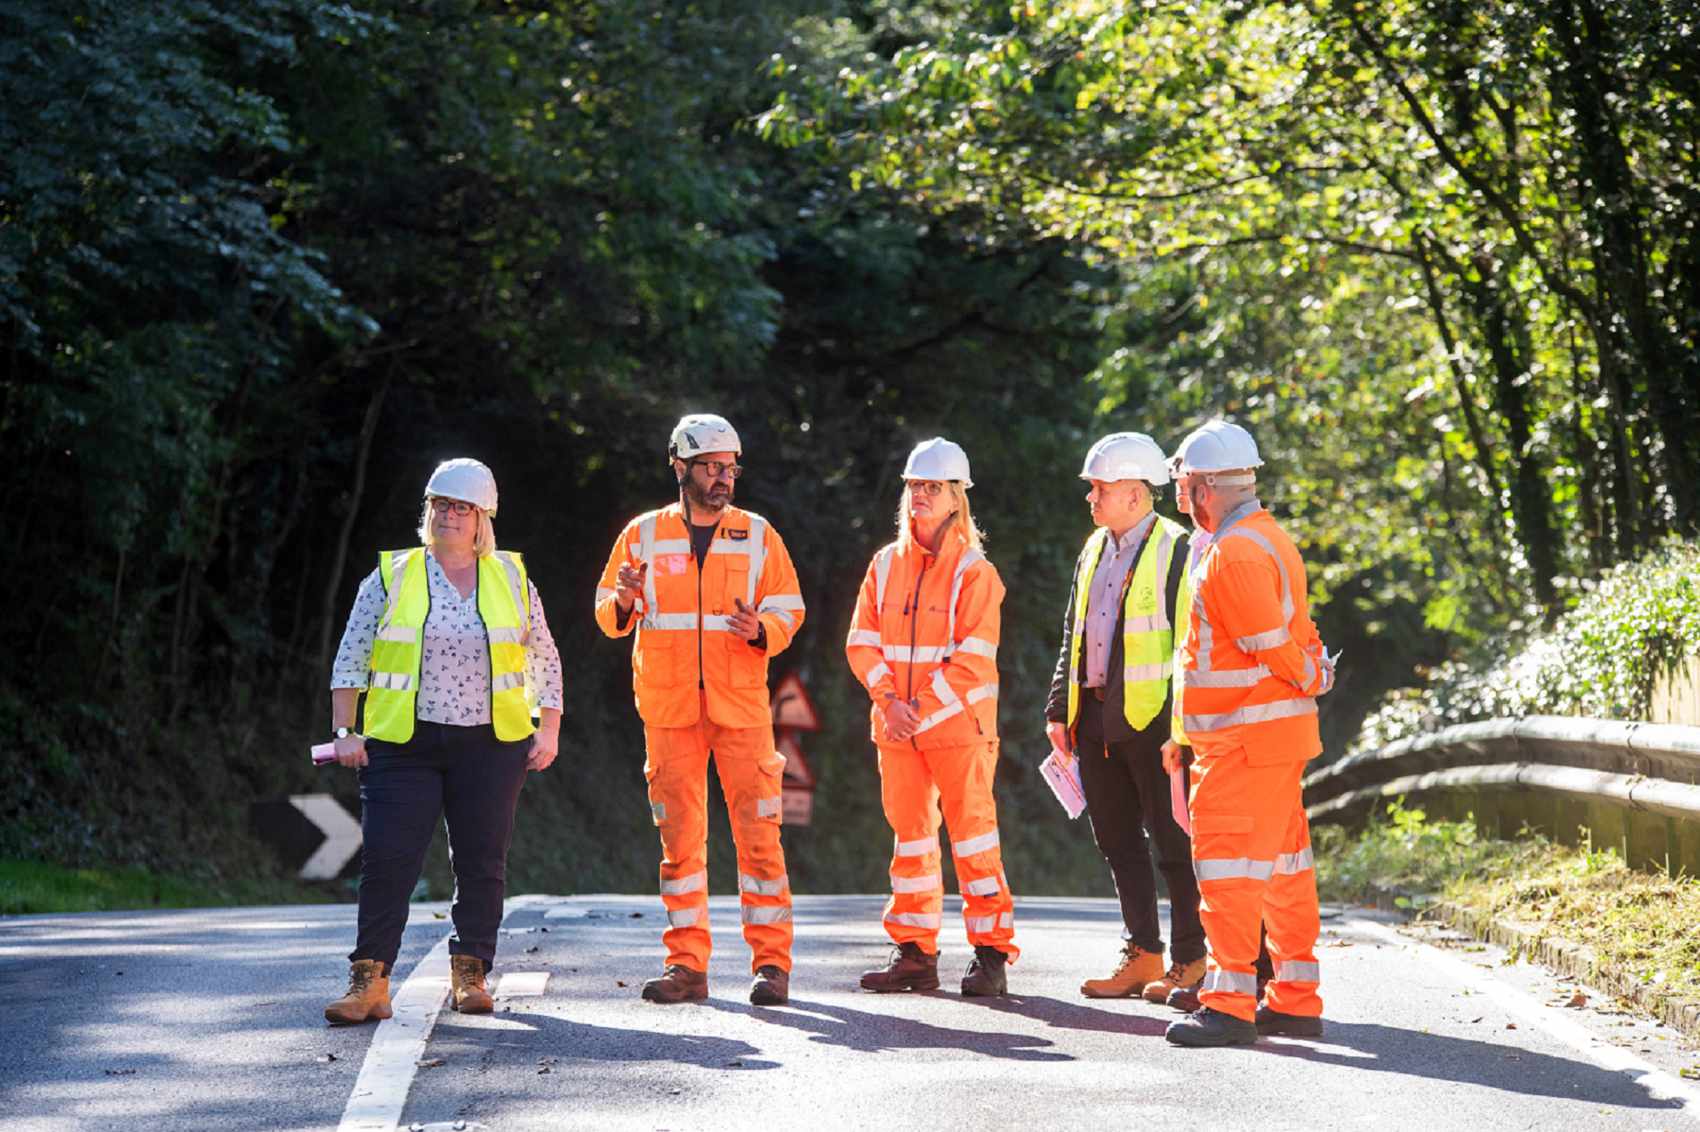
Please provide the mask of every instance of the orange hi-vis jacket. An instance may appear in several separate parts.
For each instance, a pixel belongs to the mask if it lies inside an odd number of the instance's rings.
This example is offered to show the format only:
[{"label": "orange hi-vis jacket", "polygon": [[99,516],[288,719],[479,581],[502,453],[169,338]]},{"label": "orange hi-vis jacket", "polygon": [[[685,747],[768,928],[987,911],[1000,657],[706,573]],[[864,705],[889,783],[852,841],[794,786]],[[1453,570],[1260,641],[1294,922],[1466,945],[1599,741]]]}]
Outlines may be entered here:
[{"label": "orange hi-vis jacket", "polygon": [[1195,570],[1188,628],[1179,651],[1185,735],[1199,751],[1245,748],[1254,762],[1304,761],[1321,752],[1315,697],[1331,688],[1334,671],[1309,614],[1305,567],[1293,542],[1256,500],[1249,500],[1224,518]]},{"label": "orange hi-vis jacket", "polygon": [[845,648],[849,665],[872,696],[871,725],[874,742],[893,742],[884,734],[884,707],[891,696],[915,702],[920,725],[911,742],[915,749],[943,749],[997,738],[997,679],[996,658],[1000,635],[1000,607],[1005,590],[998,573],[981,552],[970,548],[966,538],[953,524],[935,554],[913,539],[889,544],[875,554],[864,580]]},{"label": "orange hi-vis jacket", "polygon": [[[634,519],[616,540],[597,589],[595,613],[598,626],[611,638],[638,631],[633,653],[634,692],[639,715],[649,727],[686,727],[698,723],[706,690],[707,714],[716,725],[738,728],[771,726],[767,680],[769,659],[786,648],[803,622],[805,609],[796,572],[780,536],[762,516],[731,506],[724,510],[700,572],[682,507],[677,503]],[[620,566],[648,563],[643,593],[622,626],[615,592]],[[730,616],[737,611],[736,599],[757,611],[767,637],[764,651],[730,631]]]}]

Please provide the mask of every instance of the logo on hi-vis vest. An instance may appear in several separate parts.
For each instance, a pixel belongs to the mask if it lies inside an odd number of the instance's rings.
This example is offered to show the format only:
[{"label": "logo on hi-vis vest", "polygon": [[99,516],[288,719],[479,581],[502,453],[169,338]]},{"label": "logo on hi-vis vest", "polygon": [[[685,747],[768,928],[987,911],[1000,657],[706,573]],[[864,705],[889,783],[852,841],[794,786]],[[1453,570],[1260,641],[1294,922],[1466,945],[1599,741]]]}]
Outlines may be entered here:
[{"label": "logo on hi-vis vest", "polygon": [[750,532],[746,529],[730,529],[724,532],[724,537],[732,541],[747,540]]}]

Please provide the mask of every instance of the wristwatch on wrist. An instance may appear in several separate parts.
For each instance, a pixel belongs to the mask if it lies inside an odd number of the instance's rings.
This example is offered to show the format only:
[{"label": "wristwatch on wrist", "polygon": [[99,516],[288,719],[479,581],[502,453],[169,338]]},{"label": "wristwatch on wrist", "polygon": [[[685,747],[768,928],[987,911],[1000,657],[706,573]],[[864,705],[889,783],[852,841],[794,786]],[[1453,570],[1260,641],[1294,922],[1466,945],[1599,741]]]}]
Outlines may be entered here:
[{"label": "wristwatch on wrist", "polygon": [[346,726],[339,726],[334,729],[333,734],[335,739],[344,739],[352,736],[356,733],[353,728]]}]

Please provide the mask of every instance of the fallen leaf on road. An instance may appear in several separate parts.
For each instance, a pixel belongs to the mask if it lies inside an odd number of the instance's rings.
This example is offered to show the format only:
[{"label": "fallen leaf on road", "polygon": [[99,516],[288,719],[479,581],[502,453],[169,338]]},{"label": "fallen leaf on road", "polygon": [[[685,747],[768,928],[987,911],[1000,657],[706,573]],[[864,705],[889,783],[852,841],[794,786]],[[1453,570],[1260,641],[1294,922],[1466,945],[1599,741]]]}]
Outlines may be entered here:
[{"label": "fallen leaf on road", "polygon": [[317,1060],[323,1063],[331,1063],[337,1061],[338,1057],[333,1053],[326,1053],[318,1057]]},{"label": "fallen leaf on road", "polygon": [[538,1075],[544,1075],[552,1073],[551,1067],[547,1066],[541,1066],[536,1071]]},{"label": "fallen leaf on road", "polygon": [[623,980],[616,980],[617,987],[625,988],[629,985]]},{"label": "fallen leaf on road", "polygon": [[1471,1024],[1479,1023],[1483,1021],[1483,1017],[1478,1016],[1469,1020]]},{"label": "fallen leaf on road", "polygon": [[420,1068],[433,1068],[440,1067],[446,1064],[445,1059],[437,1058],[421,1059],[415,1063]]},{"label": "fallen leaf on road", "polygon": [[525,949],[525,953],[528,954],[537,953],[540,949],[539,945],[534,945]]},{"label": "fallen leaf on road", "polygon": [[446,913],[440,912],[433,912],[433,918],[437,920],[443,920],[447,918]]},{"label": "fallen leaf on road", "polygon": [[1508,1030],[1515,1030],[1518,1028],[1516,1023],[1512,1022],[1513,1023],[1507,1023],[1505,1028]]},{"label": "fallen leaf on road", "polygon": [[1588,996],[1580,991],[1571,996],[1564,1004],[1568,1008],[1581,1008],[1586,1006],[1588,1002]]},{"label": "fallen leaf on road", "polygon": [[638,918],[643,918],[644,913],[635,911],[630,914],[629,918],[637,919]]}]

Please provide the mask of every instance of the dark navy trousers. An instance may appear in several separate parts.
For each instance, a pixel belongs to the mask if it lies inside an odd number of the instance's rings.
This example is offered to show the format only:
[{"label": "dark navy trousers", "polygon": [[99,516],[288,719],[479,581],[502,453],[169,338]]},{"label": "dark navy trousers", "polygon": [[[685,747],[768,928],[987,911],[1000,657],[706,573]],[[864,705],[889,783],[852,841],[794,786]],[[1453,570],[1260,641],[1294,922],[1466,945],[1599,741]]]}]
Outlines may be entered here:
[{"label": "dark navy trousers", "polygon": [[477,955],[488,970],[493,962],[503,911],[506,860],[531,740],[502,741],[495,737],[492,725],[454,726],[417,721],[412,740],[400,744],[368,738],[368,765],[359,771],[363,839],[357,941],[349,960],[374,959],[393,967],[407,921],[411,894],[420,876],[437,820],[445,821],[455,888],[451,913],[455,931],[449,942],[450,954]]}]

